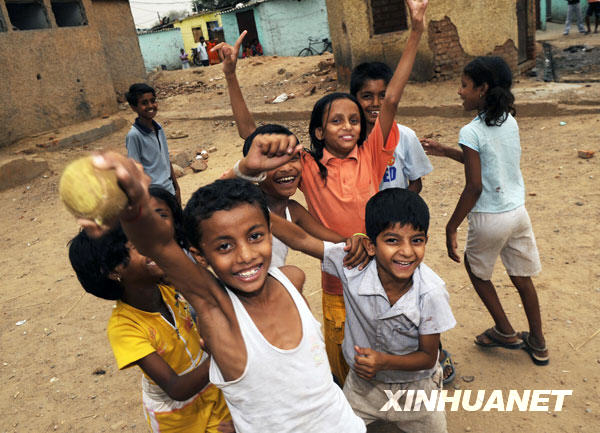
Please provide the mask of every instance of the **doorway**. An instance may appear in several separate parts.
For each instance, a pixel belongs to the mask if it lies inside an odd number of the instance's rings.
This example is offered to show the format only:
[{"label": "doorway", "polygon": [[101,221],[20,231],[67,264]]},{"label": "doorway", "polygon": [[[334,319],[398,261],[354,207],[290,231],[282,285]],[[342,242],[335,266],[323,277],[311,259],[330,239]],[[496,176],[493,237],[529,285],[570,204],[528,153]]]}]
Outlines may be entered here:
[{"label": "doorway", "polygon": [[527,8],[528,4],[528,0],[517,0],[516,7],[517,18],[518,34],[518,63],[524,63],[527,59],[527,46],[528,24]]},{"label": "doorway", "polygon": [[244,45],[250,45],[254,39],[258,39],[258,35],[254,15],[254,9],[247,10],[249,11],[240,12],[236,14],[237,21],[240,34],[245,30],[247,31],[247,35],[244,39]]}]

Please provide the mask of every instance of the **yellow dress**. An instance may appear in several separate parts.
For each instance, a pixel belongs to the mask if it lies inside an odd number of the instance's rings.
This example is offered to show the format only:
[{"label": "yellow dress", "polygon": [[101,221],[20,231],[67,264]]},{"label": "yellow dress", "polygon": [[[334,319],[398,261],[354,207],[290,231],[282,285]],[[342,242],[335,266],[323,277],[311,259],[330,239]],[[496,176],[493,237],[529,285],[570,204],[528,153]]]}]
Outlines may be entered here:
[{"label": "yellow dress", "polygon": [[[119,300],[109,320],[107,332],[119,369],[129,368],[137,361],[154,352],[158,353],[178,375],[186,374],[208,359],[209,355],[200,348],[200,337],[191,316],[188,303],[169,286],[159,285],[163,299],[175,319],[175,327],[160,314],[142,311]],[[216,432],[220,423],[232,419],[220,390],[210,383],[196,395],[185,401],[176,401],[172,399],[144,373],[142,380],[142,397],[145,414],[152,432]]]}]

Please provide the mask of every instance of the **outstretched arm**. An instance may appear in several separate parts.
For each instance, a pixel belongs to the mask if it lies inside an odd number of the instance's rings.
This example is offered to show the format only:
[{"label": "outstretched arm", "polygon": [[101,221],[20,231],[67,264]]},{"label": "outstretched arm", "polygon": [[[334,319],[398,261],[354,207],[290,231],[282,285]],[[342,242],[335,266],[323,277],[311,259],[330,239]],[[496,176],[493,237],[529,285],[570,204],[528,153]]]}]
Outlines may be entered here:
[{"label": "outstretched arm", "polygon": [[232,109],[240,137],[245,140],[256,128],[255,122],[245,102],[236,74],[236,68],[239,50],[243,40],[248,31],[243,31],[233,47],[225,42],[220,43],[211,49],[211,52],[217,52],[223,64],[223,70],[227,84]]},{"label": "outstretched arm", "polygon": [[324,242],[315,238],[299,227],[295,224],[275,214],[271,213],[271,226],[274,237],[275,236],[291,248],[302,252],[318,259],[323,260],[324,252]]},{"label": "outstretched arm", "polygon": [[421,144],[427,155],[438,156],[446,157],[454,160],[460,163],[464,163],[463,151],[460,148],[444,145],[440,143],[435,140],[428,138],[424,138],[420,140]]},{"label": "outstretched arm", "polygon": [[463,147],[466,184],[454,211],[446,227],[446,244],[449,257],[456,262],[460,262],[460,257],[457,251],[457,230],[464,219],[475,205],[482,191],[481,168],[480,156],[478,152],[466,146],[461,146]]},{"label": "outstretched arm", "polygon": [[406,0],[410,13],[412,28],[406,45],[393,76],[387,87],[385,96],[379,117],[380,126],[384,142],[386,142],[394,121],[397,109],[399,103],[404,89],[407,83],[415,61],[418,45],[424,30],[424,17],[428,2],[428,0]]}]

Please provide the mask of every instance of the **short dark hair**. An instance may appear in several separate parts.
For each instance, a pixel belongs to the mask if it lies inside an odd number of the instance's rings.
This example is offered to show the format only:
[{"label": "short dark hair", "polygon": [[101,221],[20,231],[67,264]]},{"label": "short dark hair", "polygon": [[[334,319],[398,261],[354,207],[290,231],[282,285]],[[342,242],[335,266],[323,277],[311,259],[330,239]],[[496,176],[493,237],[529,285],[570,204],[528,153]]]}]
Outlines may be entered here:
[{"label": "short dark hair", "polygon": [[110,274],[120,265],[127,266],[130,258],[129,251],[126,245],[128,239],[120,226],[97,238],[92,238],[84,231],[79,232],[69,243],[69,259],[78,279],[85,291],[99,298],[110,300],[116,300],[121,299],[124,289],[120,282],[110,278]]},{"label": "short dark hair", "polygon": [[509,113],[514,116],[516,112],[514,105],[515,98],[511,91],[512,81],[512,73],[506,61],[500,57],[496,56],[482,56],[476,58],[466,65],[462,73],[472,79],[476,87],[480,86],[486,82],[489,86],[485,96],[484,107],[482,111],[483,118],[487,126],[501,126],[506,119]]},{"label": "short dark hair", "polygon": [[350,80],[350,93],[355,97],[368,80],[376,80],[383,79],[387,87],[393,76],[393,71],[389,66],[381,62],[366,62],[360,64],[353,69]]},{"label": "short dark hair", "polygon": [[[262,134],[277,134],[294,135],[289,129],[284,126],[277,124],[268,124],[257,127],[245,140],[242,151],[245,157],[248,153],[250,148],[253,140],[257,135]],[[297,141],[299,141],[296,136]]]},{"label": "short dark hair", "polygon": [[148,189],[150,196],[162,201],[169,207],[173,216],[174,229],[175,233],[175,239],[180,246],[187,249],[189,248],[189,243],[186,237],[183,225],[183,211],[175,196],[165,189],[157,186],[152,186]]},{"label": "short dark hair", "polygon": [[184,226],[187,237],[192,246],[201,249],[200,244],[202,235],[200,227],[200,222],[209,218],[217,211],[224,210],[230,210],[241,204],[247,203],[258,207],[264,214],[267,224],[269,224],[270,220],[269,212],[263,192],[255,184],[235,177],[235,179],[230,179],[218,180],[200,188],[194,193],[188,202],[184,210]]},{"label": "short dark hair", "polygon": [[144,83],[136,83],[131,85],[128,91],[125,96],[129,105],[133,106],[137,106],[139,98],[144,94],[151,93],[156,96],[155,89],[148,85]]},{"label": "short dark hair", "polygon": [[398,223],[402,225],[409,224],[413,226],[416,230],[421,230],[427,234],[430,219],[429,210],[427,205],[420,195],[412,191],[400,188],[390,188],[378,192],[367,202],[365,214],[366,234],[374,243],[378,235],[384,230],[394,224]]}]

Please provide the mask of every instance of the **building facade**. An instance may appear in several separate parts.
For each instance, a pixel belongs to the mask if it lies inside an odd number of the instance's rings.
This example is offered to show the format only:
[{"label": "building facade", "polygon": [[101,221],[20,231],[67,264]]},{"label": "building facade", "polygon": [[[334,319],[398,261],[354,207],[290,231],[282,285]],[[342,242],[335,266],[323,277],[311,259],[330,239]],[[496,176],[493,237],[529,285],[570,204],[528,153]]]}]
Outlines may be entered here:
[{"label": "building facade", "polygon": [[[254,39],[258,39],[265,55],[296,56],[301,50],[309,45],[308,37],[319,41],[330,37],[325,0],[254,0],[247,3],[242,7],[235,8],[221,12],[226,43],[234,44],[242,31],[247,29],[248,33],[243,43],[251,44]],[[316,44],[315,49],[319,50],[323,46]]]},{"label": "building facade", "polygon": [[196,48],[201,35],[207,40],[223,42],[223,34],[221,20],[221,16],[214,12],[205,12],[173,22],[173,26],[181,30],[181,35],[186,52],[191,56],[192,52],[192,48]]},{"label": "building facade", "polygon": [[[419,47],[412,78],[421,81],[451,79],[460,74],[464,65],[475,56],[492,54],[504,57],[514,71],[534,67],[535,59],[536,0],[457,1],[453,0],[435,0],[428,4],[426,29]],[[404,0],[326,0],[330,30],[332,38],[339,81],[348,83],[352,67],[366,61],[383,61],[392,66],[396,66],[409,35],[410,20]]]},{"label": "building facade", "polygon": [[184,45],[180,28],[170,28],[162,30],[143,32],[138,34],[140,48],[143,58],[146,71],[149,72],[158,69],[166,69],[168,70],[181,69],[180,50]]},{"label": "building facade", "polygon": [[0,106],[0,118],[2,122],[0,147],[32,134],[72,124],[117,111],[117,97],[124,94],[131,83],[145,80],[144,66],[129,5],[126,0],[73,0],[68,2],[56,0],[0,0],[0,90],[3,96],[3,102]]}]

